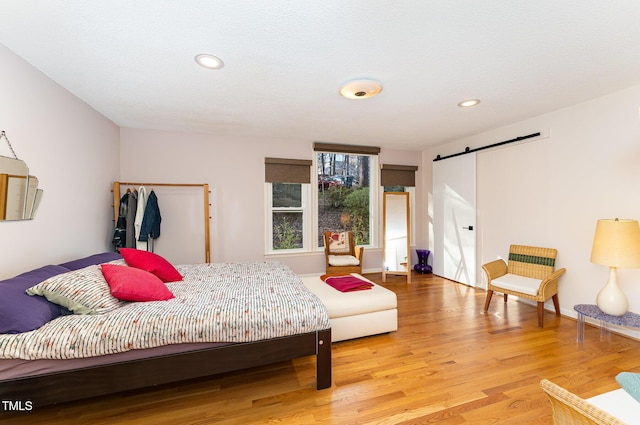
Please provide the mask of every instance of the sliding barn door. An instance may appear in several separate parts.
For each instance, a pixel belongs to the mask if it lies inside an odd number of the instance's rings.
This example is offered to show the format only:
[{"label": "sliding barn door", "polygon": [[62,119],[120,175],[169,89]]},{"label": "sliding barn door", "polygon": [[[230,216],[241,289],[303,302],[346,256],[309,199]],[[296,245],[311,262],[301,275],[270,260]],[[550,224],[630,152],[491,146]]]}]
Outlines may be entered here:
[{"label": "sliding barn door", "polygon": [[433,271],[436,275],[471,286],[476,286],[477,281],[476,270],[476,153],[472,153],[433,162],[433,187],[434,195],[433,208],[434,251],[433,264]]}]

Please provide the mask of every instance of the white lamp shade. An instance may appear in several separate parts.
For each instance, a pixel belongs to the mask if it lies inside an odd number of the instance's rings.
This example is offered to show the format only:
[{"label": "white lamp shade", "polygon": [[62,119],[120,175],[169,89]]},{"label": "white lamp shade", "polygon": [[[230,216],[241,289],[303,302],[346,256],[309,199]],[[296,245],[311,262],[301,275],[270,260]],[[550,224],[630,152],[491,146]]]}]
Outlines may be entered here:
[{"label": "white lamp shade", "polygon": [[633,268],[640,267],[640,226],[636,220],[616,219],[602,219],[597,222],[591,256],[591,261],[598,264],[609,266],[609,279],[597,296],[597,306],[606,314],[617,316],[623,315],[627,312],[628,304],[627,298],[617,282],[616,268],[620,267]]},{"label": "white lamp shade", "polygon": [[634,268],[640,267],[640,227],[637,220],[619,219],[602,219],[597,222],[591,257],[591,262],[611,267]]}]

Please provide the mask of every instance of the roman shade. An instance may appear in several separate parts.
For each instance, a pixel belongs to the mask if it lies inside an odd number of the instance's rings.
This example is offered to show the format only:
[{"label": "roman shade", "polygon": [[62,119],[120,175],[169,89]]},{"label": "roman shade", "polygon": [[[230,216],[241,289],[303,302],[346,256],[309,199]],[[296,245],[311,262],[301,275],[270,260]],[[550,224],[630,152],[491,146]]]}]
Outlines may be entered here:
[{"label": "roman shade", "polygon": [[381,169],[381,186],[406,186],[415,187],[415,171],[419,168],[415,166],[397,165],[387,164],[382,164]]},{"label": "roman shade", "polygon": [[265,182],[274,183],[310,183],[310,169],[312,164],[311,160],[288,159],[278,158],[273,158],[265,157]]},{"label": "roman shade", "polygon": [[350,145],[315,142],[314,145],[314,151],[319,152],[344,153],[349,154],[372,155],[378,155],[380,152],[380,147],[366,146]]}]

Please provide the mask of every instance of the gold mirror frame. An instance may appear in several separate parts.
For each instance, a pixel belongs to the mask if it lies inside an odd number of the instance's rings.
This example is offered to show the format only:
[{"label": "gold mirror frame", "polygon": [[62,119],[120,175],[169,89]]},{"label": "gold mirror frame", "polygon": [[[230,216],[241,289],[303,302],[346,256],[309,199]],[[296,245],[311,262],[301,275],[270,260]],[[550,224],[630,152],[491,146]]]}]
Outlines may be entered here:
[{"label": "gold mirror frame", "polygon": [[28,167],[24,161],[14,158],[0,156],[0,221],[7,221],[30,220],[34,218],[40,201],[42,197],[42,190],[38,188],[38,179],[34,176],[30,175]]}]

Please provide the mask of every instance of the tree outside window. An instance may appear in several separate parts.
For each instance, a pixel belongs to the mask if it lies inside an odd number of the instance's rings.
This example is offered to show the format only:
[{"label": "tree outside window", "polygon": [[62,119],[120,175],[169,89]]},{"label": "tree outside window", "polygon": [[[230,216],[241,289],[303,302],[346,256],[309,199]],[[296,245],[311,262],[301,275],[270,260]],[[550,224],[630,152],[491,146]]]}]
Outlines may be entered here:
[{"label": "tree outside window", "polygon": [[317,206],[318,212],[318,247],[323,246],[322,236],[324,231],[352,231],[357,245],[369,245],[371,241],[371,193],[372,163],[376,160],[369,155],[345,154],[341,153],[319,152],[317,156],[318,190]]},{"label": "tree outside window", "polygon": [[304,246],[304,222],[303,185],[298,183],[272,183],[271,188],[272,250],[279,250],[302,249]]}]

